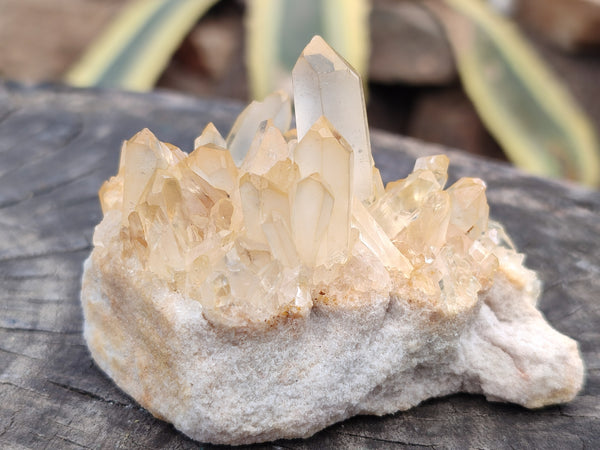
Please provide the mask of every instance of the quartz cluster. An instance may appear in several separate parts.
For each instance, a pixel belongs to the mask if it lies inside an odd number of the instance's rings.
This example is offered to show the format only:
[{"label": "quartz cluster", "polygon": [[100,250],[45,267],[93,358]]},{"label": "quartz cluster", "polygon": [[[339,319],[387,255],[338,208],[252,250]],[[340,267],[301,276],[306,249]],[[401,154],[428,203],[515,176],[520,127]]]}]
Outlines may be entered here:
[{"label": "quartz cluster", "polygon": [[419,157],[411,174],[385,187],[372,159],[361,80],[351,67],[320,38],[315,36],[301,55],[293,71],[296,129],[290,129],[292,110],[290,99],[281,91],[248,106],[238,117],[226,139],[209,123],[189,154],[159,140],[146,129],[123,144],[118,174],[102,185],[100,196],[104,219],[94,232],[94,250],[85,264],[82,291],[86,340],[96,362],[126,391],[158,417],[166,418],[190,436],[203,441],[234,444],[307,436],[332,423],[359,413],[384,414],[411,407],[428,398],[463,391],[533,407],[571,400],[582,385],[583,367],[575,342],[552,329],[534,307],[541,289],[536,274],[523,266],[523,256],[516,251],[500,225],[490,220],[483,180],[464,177],[445,189],[449,160],[445,155]]},{"label": "quartz cluster", "polygon": [[[147,128],[123,144],[119,173],[105,184],[99,193],[104,214],[120,221],[123,258],[131,258],[187,296],[200,301],[209,320],[233,326],[270,321],[280,316],[306,315],[319,291],[342,301],[375,293],[404,295],[452,312],[475,304],[480,290],[489,287],[500,257],[520,265],[520,256],[502,244],[508,242],[500,226],[489,222],[484,182],[474,178],[462,178],[446,190],[448,159],[445,155],[418,158],[413,172],[406,178],[384,186],[371,154],[362,88],[359,76],[318,36],[306,48],[293,70],[297,130],[289,130],[292,114],[290,99],[282,92],[274,93],[262,102],[252,102],[240,116],[225,140],[211,123],[195,141],[195,150],[189,154],[157,139]],[[363,281],[348,277],[347,267],[363,266]],[[100,235],[94,245],[106,245]]]}]

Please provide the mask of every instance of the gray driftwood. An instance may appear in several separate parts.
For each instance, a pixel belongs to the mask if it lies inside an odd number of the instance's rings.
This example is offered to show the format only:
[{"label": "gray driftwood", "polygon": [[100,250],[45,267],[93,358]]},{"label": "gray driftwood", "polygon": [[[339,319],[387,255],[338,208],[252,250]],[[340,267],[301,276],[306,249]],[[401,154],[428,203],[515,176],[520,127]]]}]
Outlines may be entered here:
[{"label": "gray driftwood", "polygon": [[[0,83],[0,448],[201,448],[169,425],[153,417],[122,392],[93,364],[82,337],[82,317],[79,299],[81,264],[89,252],[93,227],[102,219],[96,192],[105,179],[116,172],[121,141],[147,126],[161,138],[189,150],[193,139],[210,119],[225,134],[241,105],[219,101],[204,101],[166,94],[128,94],[117,92],[72,90],[56,87],[22,87]],[[587,368],[587,383],[582,393],[571,403],[533,411],[510,405],[487,402],[480,396],[458,395],[429,401],[412,410],[383,417],[357,417],[330,427],[307,440],[280,441],[260,448],[550,448],[562,449],[595,448],[600,447],[600,194],[527,176],[507,166],[395,136],[373,132],[374,155],[386,181],[405,176],[418,155],[445,152],[451,156],[451,177],[478,176],[488,181],[492,217],[503,222],[519,248],[528,254],[527,264],[539,272],[545,286],[540,308],[554,327],[579,341]]]}]

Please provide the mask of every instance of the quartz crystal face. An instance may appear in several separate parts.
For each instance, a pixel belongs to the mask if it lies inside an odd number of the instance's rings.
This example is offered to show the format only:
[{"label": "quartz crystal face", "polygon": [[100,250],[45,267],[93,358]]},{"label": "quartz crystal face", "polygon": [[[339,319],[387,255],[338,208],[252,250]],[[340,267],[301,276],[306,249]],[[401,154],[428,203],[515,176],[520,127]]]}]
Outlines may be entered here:
[{"label": "quartz crystal face", "polygon": [[[253,102],[240,115],[225,140],[212,123],[207,125],[189,154],[159,140],[147,129],[123,144],[119,173],[104,184],[99,194],[104,214],[120,222],[119,237],[96,236],[96,246],[117,248],[124,260],[164,280],[173,289],[201,303],[205,317],[213,323],[234,327],[269,322],[281,317],[304,316],[325,291],[330,300],[351,302],[373,292],[413,299],[451,316],[474,305],[480,292],[488,288],[501,260],[520,265],[520,256],[504,241],[501,226],[489,221],[484,181],[465,177],[445,190],[449,160],[445,155],[425,156],[416,160],[413,173],[384,187],[372,159],[361,79],[354,70],[318,36],[303,51],[293,71],[297,131],[291,129],[291,100],[281,91],[260,102]],[[357,266],[364,277],[348,276]]]}]

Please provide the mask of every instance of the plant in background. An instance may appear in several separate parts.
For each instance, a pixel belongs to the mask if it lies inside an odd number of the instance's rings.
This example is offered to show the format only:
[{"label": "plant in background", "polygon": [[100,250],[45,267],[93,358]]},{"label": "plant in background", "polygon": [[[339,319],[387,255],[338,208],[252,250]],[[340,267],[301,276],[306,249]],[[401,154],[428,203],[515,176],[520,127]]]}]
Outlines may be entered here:
[{"label": "plant in background", "polygon": [[[500,144],[511,161],[523,169],[539,175],[566,178],[596,187],[600,185],[600,152],[594,131],[585,114],[526,43],[510,21],[495,13],[489,5],[481,0],[427,0],[421,2],[444,26],[452,47],[462,83],[483,121]],[[369,53],[369,20],[370,2],[363,0],[254,0],[247,2],[247,23],[246,56],[251,92],[255,98],[261,98],[277,88],[289,88],[289,75],[295,57],[314,33],[322,35],[366,78]],[[128,5],[64,79],[75,86],[107,86],[135,90],[149,90],[153,87],[186,34],[217,0],[137,0]]]},{"label": "plant in background", "polygon": [[65,75],[65,81],[69,84],[81,87],[91,86],[112,87],[138,91],[151,90],[186,35],[201,17],[215,4],[217,0],[137,0],[126,5],[101,36],[97,39],[83,56]]}]

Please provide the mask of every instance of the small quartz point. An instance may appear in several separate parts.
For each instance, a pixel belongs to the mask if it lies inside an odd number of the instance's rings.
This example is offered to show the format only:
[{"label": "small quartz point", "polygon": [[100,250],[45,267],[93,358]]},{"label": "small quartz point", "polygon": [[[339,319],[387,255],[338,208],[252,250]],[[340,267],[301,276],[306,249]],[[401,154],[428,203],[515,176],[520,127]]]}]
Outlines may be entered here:
[{"label": "small quartz point", "polygon": [[274,125],[273,121],[269,119],[261,123],[255,134],[254,138],[241,165],[241,170],[247,172],[263,175],[269,171],[273,165],[288,158],[288,147],[285,139],[280,129]]},{"label": "small quartz point", "polygon": [[541,284],[498,223],[490,220],[485,183],[477,178],[462,178],[447,188],[449,158],[443,155],[418,157],[411,173],[384,186],[379,171],[373,166],[360,77],[318,36],[303,51],[293,72],[298,130],[290,130],[291,100],[281,91],[249,106],[240,114],[226,140],[212,123],[205,127],[189,154],[159,140],[146,128],[123,144],[118,173],[103,184],[99,193],[104,218],[94,231],[94,250],[85,264],[82,291],[86,341],[97,364],[142,405],[197,440],[225,444],[243,444],[283,438],[306,437],[335,422],[357,414],[386,414],[410,408],[429,398],[459,392],[471,392],[533,408],[571,400],[583,384],[583,365],[576,342],[552,329],[535,307]]},{"label": "small quartz point", "polygon": [[265,98],[262,102],[254,101],[242,112],[235,122],[226,140],[227,146],[234,160],[237,165],[241,164],[250,146],[261,123],[266,120],[271,119],[274,125],[284,133],[288,131],[292,120],[291,101],[288,95],[282,91],[278,91]]},{"label": "small quartz point", "polygon": [[185,161],[186,166],[200,177],[208,182],[214,187],[225,191],[231,195],[237,183],[238,172],[230,153],[227,149],[210,142],[208,142],[197,147],[188,157]]},{"label": "small quartz point", "polygon": [[303,138],[320,117],[325,116],[354,151],[354,193],[362,202],[371,203],[374,199],[373,176],[373,161],[371,151],[364,96],[361,78],[355,70],[319,36],[315,36],[301,54],[292,72],[296,121],[299,141]]},{"label": "small quartz point", "polygon": [[124,144],[122,149],[120,170],[122,170],[124,182],[123,204],[124,206],[124,217],[135,208],[145,188],[151,180],[157,170],[164,169],[185,157],[185,154],[178,149],[174,151],[169,147],[160,141],[148,129],[144,129]]},{"label": "small quartz point", "polygon": [[194,142],[194,148],[196,148],[207,145],[212,145],[223,148],[228,147],[225,140],[211,121],[210,123],[206,125],[200,136],[197,137]]},{"label": "small quartz point", "polygon": [[379,256],[383,264],[388,268],[394,270],[398,270],[406,276],[409,276],[412,271],[413,267],[409,260],[405,257],[393,243],[362,203],[356,198],[354,198],[353,207],[353,221],[360,233],[360,240],[370,249]]}]

